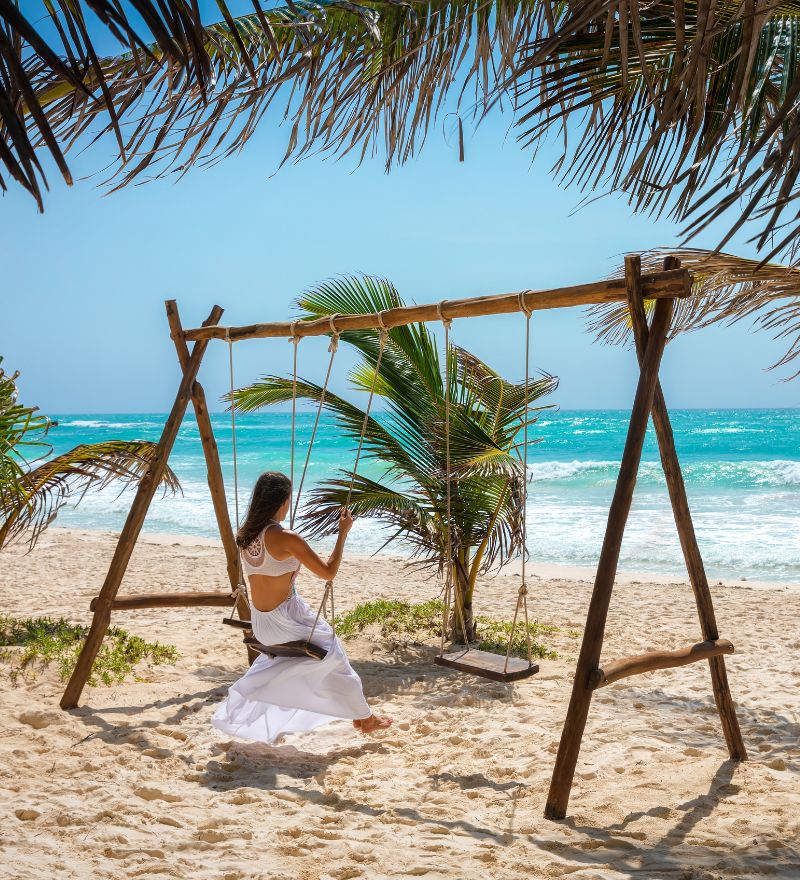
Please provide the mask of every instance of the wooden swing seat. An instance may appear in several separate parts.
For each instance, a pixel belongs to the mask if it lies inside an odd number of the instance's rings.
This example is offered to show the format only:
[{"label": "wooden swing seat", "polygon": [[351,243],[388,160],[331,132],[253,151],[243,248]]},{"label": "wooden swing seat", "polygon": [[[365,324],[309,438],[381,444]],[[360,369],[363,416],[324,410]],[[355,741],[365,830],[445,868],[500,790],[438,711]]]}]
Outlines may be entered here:
[{"label": "wooden swing seat", "polygon": [[[244,638],[244,643],[250,648],[264,655],[322,660],[327,656],[327,650],[311,642],[298,640],[276,645],[264,645],[251,635]],[[233,618],[223,618],[223,624],[250,631],[250,621],[241,620]]]},{"label": "wooden swing seat", "polygon": [[253,637],[246,637],[244,641],[246,645],[263,654],[274,657],[309,658],[322,661],[326,657],[328,652],[319,646],[307,641],[299,640],[281,644],[265,646]]},{"label": "wooden swing seat", "polygon": [[539,672],[539,664],[529,664],[527,660],[509,656],[507,666],[505,655],[474,649],[465,648],[452,652],[441,654],[435,657],[436,664],[458,670],[458,671],[501,682],[512,682],[527,678]]}]

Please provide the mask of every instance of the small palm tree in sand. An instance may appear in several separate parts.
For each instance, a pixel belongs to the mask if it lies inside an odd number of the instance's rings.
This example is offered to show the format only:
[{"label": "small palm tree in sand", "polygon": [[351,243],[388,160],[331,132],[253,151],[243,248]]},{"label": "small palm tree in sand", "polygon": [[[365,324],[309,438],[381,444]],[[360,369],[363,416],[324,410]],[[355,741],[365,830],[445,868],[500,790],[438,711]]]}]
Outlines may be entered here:
[{"label": "small palm tree in sand", "polygon": [[[113,440],[94,444],[82,444],[63,454],[49,457],[52,448],[46,439],[49,432],[57,423],[38,413],[36,407],[27,407],[17,402],[18,393],[16,383],[19,374],[8,375],[0,367],[0,549],[16,538],[26,536],[30,547],[34,546],[42,531],[50,525],[63,505],[74,498],[81,499],[87,490],[103,488],[116,481],[122,486],[137,482],[143,475],[156,450],[156,444],[150,442]],[[174,474],[168,467],[161,482],[165,490],[180,491],[180,485]]]},{"label": "small palm tree in sand", "polygon": [[[451,533],[453,549],[453,581],[458,602],[452,618],[459,621],[452,635],[462,637],[461,619],[468,638],[474,637],[473,597],[479,575],[495,563],[501,564],[522,550],[522,499],[525,477],[520,459],[522,431],[526,418],[529,425],[536,421],[537,401],[554,390],[558,381],[547,374],[529,382],[526,408],[525,385],[506,381],[476,356],[451,344],[447,356],[450,360]],[[363,453],[380,463],[384,471],[379,480],[357,473],[349,506],[355,516],[373,518],[385,524],[390,533],[387,542],[399,538],[411,547],[416,563],[443,572],[447,557],[447,485],[445,419],[445,369],[433,335],[424,324],[390,329],[375,386],[376,401],[381,400],[381,412],[368,418]],[[368,277],[349,277],[318,285],[298,301],[307,318],[380,311],[404,304],[389,281]],[[329,535],[336,530],[340,508],[347,500],[352,473],[343,468],[340,476],[310,490],[303,512],[304,524],[316,535]],[[276,376],[267,376],[234,392],[235,408],[246,413],[292,400],[293,380]],[[379,333],[372,330],[342,333],[342,338],[362,355],[350,378],[356,389],[368,392],[373,384],[379,349]],[[361,408],[328,391],[324,404],[346,434],[358,440],[365,414]],[[319,402],[323,387],[304,379],[297,379],[297,397]]]}]

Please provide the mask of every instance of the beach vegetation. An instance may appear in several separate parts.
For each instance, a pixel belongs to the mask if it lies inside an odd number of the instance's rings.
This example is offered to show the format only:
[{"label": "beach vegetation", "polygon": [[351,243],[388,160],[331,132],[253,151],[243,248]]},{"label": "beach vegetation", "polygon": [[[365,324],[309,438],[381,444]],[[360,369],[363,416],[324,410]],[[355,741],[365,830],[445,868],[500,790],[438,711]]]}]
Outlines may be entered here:
[{"label": "beach vegetation", "polygon": [[[360,604],[337,619],[336,624],[337,635],[344,639],[351,639],[374,627],[380,638],[393,642],[410,640],[425,641],[441,639],[444,607],[442,600],[436,599],[421,603],[410,603],[405,601],[380,599]],[[475,635],[476,647],[482,650],[505,654],[508,649],[512,626],[510,621],[499,621],[483,615],[477,615],[475,619]],[[562,632],[559,627],[541,624],[536,620],[528,624],[532,656],[541,659],[555,659],[558,655],[541,638]],[[511,655],[527,659],[527,643],[524,623],[518,623],[511,644]]]},{"label": "beach vegetation", "polygon": [[[60,509],[69,502],[79,503],[87,491],[102,489],[113,484],[121,489],[136,484],[142,478],[158,449],[157,444],[141,440],[113,440],[81,445],[55,456],[47,435],[57,427],[57,422],[39,413],[37,408],[19,403],[17,381],[20,373],[6,374],[0,356],[0,549],[15,539],[24,539],[32,549],[41,534],[56,518]],[[167,467],[160,482],[165,492],[180,492],[180,484],[173,471]]]},{"label": "beach vegetation", "polygon": [[[61,679],[66,680],[71,675],[88,631],[87,627],[71,623],[62,617],[16,617],[0,614],[0,659],[8,665],[12,681],[34,679],[41,670],[51,664],[56,664]],[[179,656],[175,646],[147,641],[120,628],[113,627],[109,630],[92,668],[88,683],[94,686],[120,683],[142,663],[152,666],[175,662]]]},{"label": "beach vegetation", "polygon": [[[288,402],[294,397],[324,404],[343,433],[357,442],[364,427],[363,456],[378,465],[383,475],[378,479],[342,468],[339,477],[323,482],[307,493],[302,513],[303,528],[311,535],[326,536],[337,531],[341,506],[348,504],[354,516],[373,519],[385,526],[388,544],[399,539],[411,551],[411,563],[447,575],[448,543],[452,549],[452,582],[455,586],[454,614],[459,623],[457,638],[474,639],[473,598],[482,574],[522,553],[525,479],[521,456],[524,425],[534,426],[544,398],[557,388],[557,379],[545,373],[521,382],[506,380],[476,356],[452,343],[443,355],[429,326],[418,324],[392,328],[388,333],[376,380],[375,372],[380,350],[380,334],[374,330],[346,332],[340,337],[361,356],[349,377],[355,389],[367,393],[374,385],[377,413],[366,411],[308,379],[268,375],[234,392],[235,408],[244,413]],[[348,276],[318,285],[302,296],[298,303],[305,319],[387,310],[405,304],[389,281],[367,276]],[[448,491],[445,356],[450,361],[449,413],[450,498],[448,512]],[[529,433],[529,445],[537,441]]]}]

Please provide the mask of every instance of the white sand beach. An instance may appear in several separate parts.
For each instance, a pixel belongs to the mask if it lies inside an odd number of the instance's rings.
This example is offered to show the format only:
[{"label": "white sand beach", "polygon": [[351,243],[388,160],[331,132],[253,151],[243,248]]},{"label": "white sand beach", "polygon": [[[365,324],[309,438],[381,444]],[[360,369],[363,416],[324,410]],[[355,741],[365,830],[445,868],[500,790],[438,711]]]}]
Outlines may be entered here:
[{"label": "white sand beach", "polygon": [[[178,663],[139,670],[121,686],[86,688],[79,709],[65,714],[57,707],[63,684],[52,667],[31,682],[12,684],[3,665],[0,723],[0,875],[4,878],[223,878],[227,880],[309,880],[313,878],[549,878],[681,880],[800,876],[800,587],[743,583],[713,587],[720,632],[737,646],[727,666],[750,760],[740,766],[728,762],[705,663],[632,678],[596,693],[566,821],[550,822],[541,815],[567,702],[591,584],[586,572],[535,569],[530,581],[532,615],[563,630],[549,638],[560,658],[542,661],[539,675],[512,686],[463,676],[433,665],[434,645],[388,645],[365,636],[345,643],[371,704],[396,718],[392,730],[366,739],[343,721],[273,747],[227,740],[210,727],[210,715],[246,665],[239,635],[220,623],[222,609],[163,609],[117,613],[113,621],[138,635],[178,646]],[[15,615],[62,615],[85,624],[114,546],[113,535],[52,529],[32,554],[10,547],[0,557],[2,610]],[[682,646],[700,638],[691,591],[680,579],[623,577],[613,596],[604,657]],[[214,542],[144,536],[137,545],[122,593],[225,588],[223,553]],[[336,583],[341,610],[371,598],[430,599],[437,585],[383,557],[345,561]],[[479,612],[509,618],[519,578],[511,571],[482,583],[475,603]],[[321,584],[305,576],[298,588],[313,603],[321,594]]]}]

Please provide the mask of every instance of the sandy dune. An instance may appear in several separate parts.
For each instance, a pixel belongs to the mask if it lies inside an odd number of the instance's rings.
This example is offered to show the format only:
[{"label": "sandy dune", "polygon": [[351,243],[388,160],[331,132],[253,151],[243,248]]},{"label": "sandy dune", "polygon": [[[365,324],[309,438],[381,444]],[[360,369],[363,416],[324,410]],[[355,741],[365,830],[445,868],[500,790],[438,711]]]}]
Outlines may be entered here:
[{"label": "sandy dune", "polygon": [[[533,614],[565,629],[551,640],[560,660],[543,663],[539,676],[512,687],[449,673],[432,664],[433,646],[386,647],[363,639],[347,644],[369,699],[397,719],[392,732],[365,740],[344,722],[273,748],[227,740],[212,730],[208,719],[245,662],[237,634],[220,625],[220,609],[121,612],[115,619],[138,635],[178,645],[179,663],[147,670],[121,687],[87,689],[80,709],[63,714],[56,705],[63,686],[52,669],[27,685],[11,686],[3,668],[0,725],[0,876],[18,878],[203,878],[293,880],[403,877],[452,878],[674,878],[678,880],[800,876],[800,589],[743,585],[714,588],[721,630],[738,648],[728,665],[751,762],[735,767],[726,757],[705,664],[631,679],[599,692],[593,705],[567,821],[544,821],[542,812],[579,641],[567,631],[581,627],[591,587],[586,579],[532,578]],[[53,530],[31,556],[12,549],[0,554],[0,608],[15,614],[62,614],[87,623],[89,599],[98,591],[113,544],[112,537]],[[620,584],[612,605],[605,656],[683,645],[699,636],[690,589],[683,583],[636,582]],[[212,544],[143,540],[134,555],[124,592],[219,588],[225,583],[221,551]],[[436,586],[384,559],[347,562],[337,582],[340,607],[377,595],[431,598]],[[483,584],[479,610],[508,617],[518,579],[510,573]],[[320,585],[305,578],[299,586],[310,601],[319,596]]]}]

